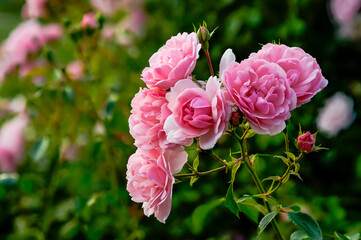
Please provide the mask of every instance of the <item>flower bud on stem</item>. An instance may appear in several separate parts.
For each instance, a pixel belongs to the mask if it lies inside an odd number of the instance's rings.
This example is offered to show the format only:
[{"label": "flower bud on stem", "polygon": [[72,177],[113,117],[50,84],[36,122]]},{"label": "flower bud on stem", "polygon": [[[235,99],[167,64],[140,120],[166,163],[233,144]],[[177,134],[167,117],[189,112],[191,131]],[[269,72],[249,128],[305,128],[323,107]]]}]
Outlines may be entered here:
[{"label": "flower bud on stem", "polygon": [[197,34],[198,38],[206,55],[208,63],[210,70],[212,76],[215,76],[213,69],[209,52],[209,41],[214,33],[216,29],[214,29],[212,33],[210,33],[207,27],[207,25],[205,21],[203,21],[203,26],[200,26],[198,30],[194,29]]}]

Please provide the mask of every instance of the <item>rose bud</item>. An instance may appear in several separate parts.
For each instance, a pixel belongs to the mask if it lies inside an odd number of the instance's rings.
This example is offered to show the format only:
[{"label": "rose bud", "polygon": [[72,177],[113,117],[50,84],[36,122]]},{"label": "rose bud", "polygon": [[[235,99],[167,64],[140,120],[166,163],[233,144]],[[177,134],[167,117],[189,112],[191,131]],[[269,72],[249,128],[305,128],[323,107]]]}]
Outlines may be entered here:
[{"label": "rose bud", "polygon": [[297,146],[299,150],[308,152],[308,153],[312,151],[315,145],[315,139],[313,135],[308,131],[307,132],[301,135],[297,138]]}]

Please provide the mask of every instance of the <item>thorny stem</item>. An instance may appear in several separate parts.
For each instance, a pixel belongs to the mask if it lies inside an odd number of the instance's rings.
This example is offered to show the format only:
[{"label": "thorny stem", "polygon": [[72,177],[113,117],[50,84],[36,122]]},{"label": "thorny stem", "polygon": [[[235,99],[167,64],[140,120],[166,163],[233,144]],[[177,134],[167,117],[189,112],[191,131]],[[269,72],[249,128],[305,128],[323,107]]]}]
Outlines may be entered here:
[{"label": "thorny stem", "polygon": [[226,168],[226,166],[222,166],[208,171],[202,172],[197,172],[186,174],[178,174],[174,175],[174,177],[179,179],[180,178],[190,178],[194,176],[200,176],[209,174],[215,172],[222,170]]},{"label": "thorny stem", "polygon": [[[255,183],[257,188],[261,195],[265,195],[267,193],[266,192],[256,172],[249,161],[249,159],[244,159],[244,162],[253,179]],[[277,221],[274,218],[271,222],[271,224],[275,231],[278,236],[279,239],[284,240],[284,238],[279,228]],[[239,137],[235,132],[233,132],[233,136],[239,141],[241,148],[243,158],[245,158],[248,154],[246,156],[245,150],[243,145],[244,141],[244,138]],[[266,199],[263,199],[263,200],[268,212],[272,212],[270,204]],[[243,137],[245,136],[246,130],[245,133],[244,132]]]},{"label": "thorny stem", "polygon": [[212,152],[211,156],[221,163],[223,165],[227,167],[228,167],[228,166],[227,162],[222,159],[216,154],[213,152]]},{"label": "thorny stem", "polygon": [[209,51],[204,49],[204,51],[206,55],[207,59],[211,74],[213,77],[215,76],[212,65],[210,56]]}]

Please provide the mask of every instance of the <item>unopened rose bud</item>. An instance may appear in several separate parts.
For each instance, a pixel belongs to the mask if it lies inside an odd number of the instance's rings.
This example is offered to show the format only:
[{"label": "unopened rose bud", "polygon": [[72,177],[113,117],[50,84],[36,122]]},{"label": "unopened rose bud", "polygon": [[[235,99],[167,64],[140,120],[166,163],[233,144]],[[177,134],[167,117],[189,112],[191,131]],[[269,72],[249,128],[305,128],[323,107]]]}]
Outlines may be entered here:
[{"label": "unopened rose bud", "polygon": [[231,116],[231,120],[230,121],[232,126],[237,127],[241,124],[242,118],[242,116],[239,110],[237,111],[233,111]]},{"label": "unopened rose bud", "polygon": [[200,29],[201,29],[202,39],[204,41],[208,40],[207,39],[207,32],[206,28],[202,26]]},{"label": "unopened rose bud", "polygon": [[204,22],[203,26],[199,26],[201,27],[197,30],[197,35],[200,43],[201,43],[203,48],[207,50],[208,50],[209,46],[208,40],[209,41],[211,37],[211,34],[210,34],[206,24]]},{"label": "unopened rose bud", "polygon": [[301,135],[297,138],[297,144],[298,148],[302,151],[304,151],[308,152],[308,153],[312,151],[315,145],[315,139],[313,135],[308,131],[307,132]]},{"label": "unopened rose bud", "polygon": [[99,27],[99,23],[96,18],[94,12],[90,12],[90,13],[85,14],[83,17],[82,21],[80,25],[81,25],[81,28],[88,28],[86,27],[92,28],[94,29]]}]

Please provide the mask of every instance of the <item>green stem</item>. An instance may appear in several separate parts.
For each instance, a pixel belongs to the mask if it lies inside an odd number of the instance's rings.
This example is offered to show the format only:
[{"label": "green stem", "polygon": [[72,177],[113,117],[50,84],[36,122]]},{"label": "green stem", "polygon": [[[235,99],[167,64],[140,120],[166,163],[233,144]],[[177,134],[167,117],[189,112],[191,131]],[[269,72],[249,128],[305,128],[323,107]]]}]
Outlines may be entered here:
[{"label": "green stem", "polygon": [[[267,193],[266,192],[256,172],[249,161],[247,160],[249,159],[245,159],[246,155],[245,150],[243,144],[243,139],[239,137],[235,132],[234,134],[233,134],[237,140],[238,140],[241,146],[242,155],[244,160],[244,162],[255,183],[257,188],[260,193],[260,194],[264,195]],[[282,234],[278,225],[277,221],[274,218],[271,223],[279,239],[283,240],[285,239]],[[272,211],[270,203],[267,200],[263,199],[263,200],[268,212],[270,212]]]},{"label": "green stem", "polygon": [[206,55],[208,63],[210,70],[212,76],[215,76],[212,65],[210,56],[209,51],[204,49],[204,51]]},{"label": "green stem", "polygon": [[225,169],[225,168],[230,166],[234,164],[231,164],[227,166],[222,166],[208,171],[202,172],[198,172],[186,174],[177,174],[173,176],[176,178],[190,178],[194,176],[200,176],[209,174],[215,172]]}]

